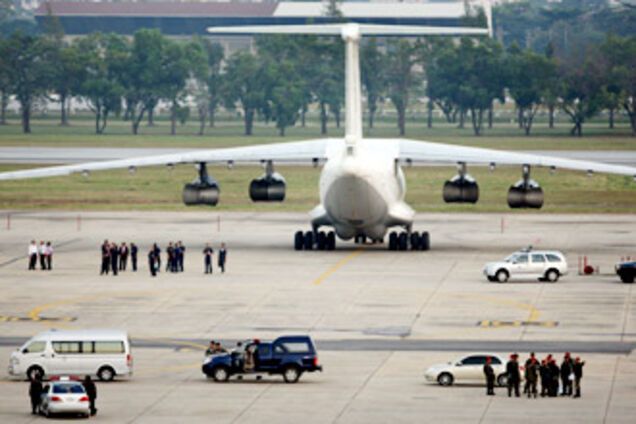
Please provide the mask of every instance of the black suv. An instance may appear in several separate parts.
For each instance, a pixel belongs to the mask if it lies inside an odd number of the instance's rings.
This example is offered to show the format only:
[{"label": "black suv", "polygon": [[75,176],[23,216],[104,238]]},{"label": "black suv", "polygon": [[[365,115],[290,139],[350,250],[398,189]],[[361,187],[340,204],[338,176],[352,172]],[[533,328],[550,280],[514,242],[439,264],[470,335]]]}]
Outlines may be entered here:
[{"label": "black suv", "polygon": [[617,274],[620,278],[623,283],[633,283],[636,275],[636,262],[624,262],[616,265],[615,269]]}]

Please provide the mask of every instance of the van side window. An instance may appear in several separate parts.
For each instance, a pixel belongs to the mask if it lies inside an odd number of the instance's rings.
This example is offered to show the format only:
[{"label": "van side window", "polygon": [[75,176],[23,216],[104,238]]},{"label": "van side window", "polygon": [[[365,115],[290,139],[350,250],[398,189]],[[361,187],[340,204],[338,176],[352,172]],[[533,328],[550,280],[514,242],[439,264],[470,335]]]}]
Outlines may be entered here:
[{"label": "van side window", "polygon": [[52,342],[53,350],[57,353],[77,354],[81,353],[81,342],[74,342],[68,341],[56,342]]},{"label": "van side window", "polygon": [[539,254],[532,254],[532,262],[535,263],[544,263],[545,261],[545,259],[543,255]]},{"label": "van side window", "polygon": [[549,262],[554,262],[552,263],[561,262],[561,258],[556,255],[552,254],[546,254],[546,256]]},{"label": "van side window", "polygon": [[44,352],[46,344],[46,342],[44,341],[35,341],[31,343],[28,346],[23,349],[23,353],[39,353]]},{"label": "van side window", "polygon": [[124,347],[124,343],[120,341],[95,341],[94,344],[94,353],[99,354],[110,354],[123,353],[125,352]]}]

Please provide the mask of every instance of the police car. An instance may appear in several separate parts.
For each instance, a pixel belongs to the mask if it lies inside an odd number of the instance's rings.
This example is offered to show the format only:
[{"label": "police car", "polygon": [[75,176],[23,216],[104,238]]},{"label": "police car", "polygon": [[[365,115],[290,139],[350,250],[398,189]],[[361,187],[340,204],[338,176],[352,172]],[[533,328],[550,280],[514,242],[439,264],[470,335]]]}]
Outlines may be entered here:
[{"label": "police car", "polygon": [[483,272],[489,281],[503,283],[510,279],[525,280],[537,279],[541,281],[556,282],[562,276],[567,274],[568,270],[568,266],[565,257],[561,252],[557,251],[534,250],[531,247],[518,251],[512,254],[501,261],[487,263],[484,268]]},{"label": "police car", "polygon": [[49,418],[55,414],[79,415],[86,418],[90,416],[90,407],[89,398],[82,383],[76,379],[71,377],[51,377],[50,382],[44,386],[39,407],[39,412]]}]

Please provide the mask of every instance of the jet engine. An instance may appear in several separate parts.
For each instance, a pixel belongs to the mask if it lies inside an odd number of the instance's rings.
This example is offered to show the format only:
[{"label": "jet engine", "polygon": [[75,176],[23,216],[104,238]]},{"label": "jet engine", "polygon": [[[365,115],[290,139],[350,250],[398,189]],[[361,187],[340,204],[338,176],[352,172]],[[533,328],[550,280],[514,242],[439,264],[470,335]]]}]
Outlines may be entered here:
[{"label": "jet engine", "polygon": [[286,186],[285,179],[279,174],[274,171],[272,161],[267,161],[265,167],[266,171],[264,175],[251,181],[249,189],[249,194],[252,201],[257,202],[281,202],[285,199]]},{"label": "jet engine", "polygon": [[530,166],[524,166],[523,171],[523,178],[509,188],[507,199],[508,204],[510,208],[530,208],[539,209],[543,206],[544,200],[543,190],[538,183],[530,178]]},{"label": "jet engine", "polygon": [[199,163],[199,177],[191,183],[185,184],[182,194],[184,204],[188,206],[197,205],[205,205],[214,206],[218,203],[220,191],[218,183],[212,178],[208,176],[206,165],[205,163]]},{"label": "jet engine", "polygon": [[473,177],[466,173],[466,167],[464,163],[460,163],[458,169],[458,175],[449,180],[444,183],[443,192],[443,200],[447,203],[476,203],[479,198],[479,187],[476,181]]}]

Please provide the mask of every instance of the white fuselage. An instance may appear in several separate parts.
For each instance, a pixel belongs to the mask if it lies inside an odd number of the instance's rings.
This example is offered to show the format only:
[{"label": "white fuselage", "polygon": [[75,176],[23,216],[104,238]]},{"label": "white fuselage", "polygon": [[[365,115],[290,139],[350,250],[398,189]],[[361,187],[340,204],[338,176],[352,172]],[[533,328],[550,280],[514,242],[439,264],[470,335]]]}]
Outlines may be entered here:
[{"label": "white fuselage", "polygon": [[381,239],[386,233],[388,227],[394,225],[410,226],[414,213],[404,202],[406,187],[404,174],[395,161],[397,144],[389,140],[363,140],[358,141],[349,151],[345,142],[328,152],[328,159],[320,176],[320,190],[321,208],[340,238],[347,239],[359,235],[364,235],[373,239]]}]

